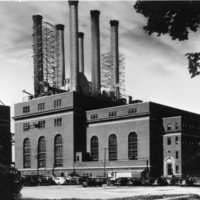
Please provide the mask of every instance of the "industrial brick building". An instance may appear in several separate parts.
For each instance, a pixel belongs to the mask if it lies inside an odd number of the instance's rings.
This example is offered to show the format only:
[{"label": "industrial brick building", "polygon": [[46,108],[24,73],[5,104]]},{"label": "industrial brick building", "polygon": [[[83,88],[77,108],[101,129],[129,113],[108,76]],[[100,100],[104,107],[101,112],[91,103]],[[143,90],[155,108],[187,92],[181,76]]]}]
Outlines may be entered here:
[{"label": "industrial brick building", "polygon": [[[180,176],[198,174],[200,162],[200,115],[151,102],[134,101],[130,98],[127,103],[122,95],[120,84],[118,38],[118,21],[111,20],[111,53],[110,60],[111,66],[108,70],[110,74],[109,91],[102,90],[101,77],[99,30],[99,11],[95,10],[91,11],[92,59],[92,81],[88,81],[84,74],[83,34],[78,33],[78,1],[69,1],[70,19],[70,80],[66,80],[70,87],[69,91],[62,88],[65,83],[65,75],[63,35],[64,27],[56,24],[54,30],[60,45],[56,46],[59,53],[55,59],[57,63],[56,73],[51,71],[46,72],[47,57],[43,57],[44,50],[48,55],[48,49],[53,46],[45,46],[42,23],[42,16],[37,15],[33,17],[34,24],[33,28],[34,52],[34,95],[30,95],[28,101],[15,104],[15,156],[16,167],[24,174],[56,174],[76,172],[81,175],[102,176],[110,176],[116,172],[130,172],[134,177],[149,174],[154,177],[163,175],[168,176]],[[55,76],[46,77],[50,74]]]}]

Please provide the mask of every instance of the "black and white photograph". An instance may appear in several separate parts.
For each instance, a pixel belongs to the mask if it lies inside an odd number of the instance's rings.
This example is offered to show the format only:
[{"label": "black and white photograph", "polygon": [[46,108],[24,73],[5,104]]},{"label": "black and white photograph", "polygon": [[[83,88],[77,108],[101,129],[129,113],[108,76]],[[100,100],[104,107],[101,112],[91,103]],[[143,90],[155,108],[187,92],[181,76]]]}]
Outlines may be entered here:
[{"label": "black and white photograph", "polygon": [[0,190],[0,200],[125,200],[152,200],[156,199],[175,200],[200,200],[200,46],[200,1],[150,1],[136,0],[132,1],[120,0],[89,1],[79,0],[18,0],[8,1],[0,1]]}]

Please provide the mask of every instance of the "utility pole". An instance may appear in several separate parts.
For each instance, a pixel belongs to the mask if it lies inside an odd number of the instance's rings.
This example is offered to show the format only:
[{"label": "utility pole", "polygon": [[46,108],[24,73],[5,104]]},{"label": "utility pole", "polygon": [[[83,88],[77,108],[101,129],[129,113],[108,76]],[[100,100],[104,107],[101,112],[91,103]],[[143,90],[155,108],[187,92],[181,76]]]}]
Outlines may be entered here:
[{"label": "utility pole", "polygon": [[37,156],[36,154],[37,162],[37,177],[39,174],[39,146],[37,144]]},{"label": "utility pole", "polygon": [[104,149],[104,178],[106,178],[106,146]]}]

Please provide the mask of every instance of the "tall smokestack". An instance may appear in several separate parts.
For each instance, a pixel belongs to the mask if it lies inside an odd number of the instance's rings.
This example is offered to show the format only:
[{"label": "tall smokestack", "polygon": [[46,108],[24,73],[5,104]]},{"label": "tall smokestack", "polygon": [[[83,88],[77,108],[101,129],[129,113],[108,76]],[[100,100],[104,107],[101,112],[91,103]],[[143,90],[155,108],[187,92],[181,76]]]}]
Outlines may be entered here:
[{"label": "tall smokestack", "polygon": [[65,84],[65,56],[64,39],[64,25],[60,24],[57,24],[56,27],[57,34],[58,38],[59,48],[59,66],[60,68],[58,69],[59,79],[59,86],[64,86]]},{"label": "tall smokestack", "polygon": [[36,97],[40,95],[43,91],[43,84],[41,84],[43,81],[43,52],[42,35],[42,18],[44,18],[40,15],[34,15],[33,18],[33,45],[34,63],[34,93]]},{"label": "tall smokestack", "polygon": [[79,89],[79,83],[78,76],[79,68],[79,64],[78,45],[78,0],[70,0],[68,1],[69,7],[69,28],[70,50],[70,90],[73,91],[78,91]]},{"label": "tall smokestack", "polygon": [[91,53],[92,59],[91,57],[91,61],[92,67],[91,65],[92,75],[92,95],[96,96],[96,95],[100,94],[101,85],[100,72],[100,41],[99,24],[99,17],[100,11],[96,10],[93,10],[90,12],[91,16],[91,34],[92,42],[91,47],[92,45]]},{"label": "tall smokestack", "polygon": [[83,73],[84,75],[84,33],[80,32],[78,33],[79,47],[79,72]]},{"label": "tall smokestack", "polygon": [[113,86],[115,93],[116,98],[118,99],[120,98],[119,87],[119,54],[118,37],[118,29],[119,21],[115,20],[111,20],[110,22],[111,28],[111,53],[113,64]]}]

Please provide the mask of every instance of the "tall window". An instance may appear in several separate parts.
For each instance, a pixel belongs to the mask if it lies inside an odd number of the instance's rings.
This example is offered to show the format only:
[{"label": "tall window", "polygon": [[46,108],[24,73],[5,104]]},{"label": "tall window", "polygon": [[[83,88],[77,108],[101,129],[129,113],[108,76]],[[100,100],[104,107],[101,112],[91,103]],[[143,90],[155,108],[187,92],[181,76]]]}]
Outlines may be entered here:
[{"label": "tall window", "polygon": [[128,156],[129,160],[133,160],[137,159],[138,153],[138,149],[137,134],[135,132],[131,132],[128,137]]},{"label": "tall window", "polygon": [[38,110],[44,110],[45,108],[45,103],[39,103],[38,106]]},{"label": "tall window", "polygon": [[61,107],[61,99],[56,99],[58,100],[54,100],[54,108]]},{"label": "tall window", "polygon": [[57,118],[55,119],[54,120],[54,127],[62,126],[62,118]]},{"label": "tall window", "polygon": [[24,141],[23,146],[23,162],[24,168],[30,168],[31,166],[31,158],[30,143],[30,139],[26,138]]},{"label": "tall window", "polygon": [[63,165],[63,148],[62,137],[61,135],[57,135],[55,138],[54,143],[54,166],[57,167],[62,167]]},{"label": "tall window", "polygon": [[179,153],[180,152],[176,151],[176,159],[180,158],[179,157]]},{"label": "tall window", "polygon": [[91,139],[91,144],[90,142],[91,146],[91,160],[94,161],[98,161],[98,137],[97,136],[93,136]]},{"label": "tall window", "polygon": [[109,159],[110,161],[117,160],[117,136],[114,134],[113,134],[109,136]]},{"label": "tall window", "polygon": [[167,144],[170,145],[171,145],[171,137],[167,137]]},{"label": "tall window", "polygon": [[44,137],[40,137],[39,141],[38,142],[38,166],[39,168],[43,168],[46,167],[46,141]]}]

